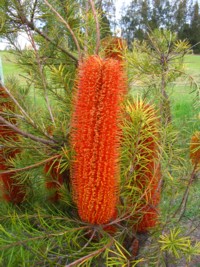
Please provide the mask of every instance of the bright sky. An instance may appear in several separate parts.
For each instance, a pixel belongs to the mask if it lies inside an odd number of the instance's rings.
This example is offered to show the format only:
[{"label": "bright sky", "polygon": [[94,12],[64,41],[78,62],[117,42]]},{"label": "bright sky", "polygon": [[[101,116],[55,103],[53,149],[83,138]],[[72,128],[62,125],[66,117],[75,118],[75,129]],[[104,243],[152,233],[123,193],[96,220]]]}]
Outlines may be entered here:
[{"label": "bright sky", "polygon": [[131,0],[115,0],[116,10],[116,15],[120,15],[120,13],[123,9],[124,5],[126,5],[126,6],[130,4]]},{"label": "bright sky", "polygon": [[[24,48],[27,43],[28,43],[28,39],[25,33],[21,33],[18,39],[18,42],[21,48]],[[0,50],[4,50],[9,44],[5,42],[1,42],[0,40]]]}]

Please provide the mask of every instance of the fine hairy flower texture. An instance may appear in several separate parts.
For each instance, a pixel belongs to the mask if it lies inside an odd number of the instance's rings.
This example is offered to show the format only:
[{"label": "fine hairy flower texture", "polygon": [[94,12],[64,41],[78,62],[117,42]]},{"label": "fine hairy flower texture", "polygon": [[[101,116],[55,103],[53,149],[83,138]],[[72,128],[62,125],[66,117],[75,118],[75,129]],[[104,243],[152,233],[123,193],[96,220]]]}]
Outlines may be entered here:
[{"label": "fine hairy flower texture", "polygon": [[110,221],[116,214],[116,206],[118,201],[119,181],[120,170],[119,169],[119,159],[120,137],[121,133],[119,125],[119,118],[121,114],[121,104],[126,87],[126,82],[122,65],[120,61],[113,59],[102,60],[99,56],[91,56],[80,65],[78,72],[77,92],[74,101],[74,112],[72,118],[72,124],[71,141],[75,154],[72,169],[72,186],[74,199],[77,206],[79,215],[82,220],[94,224],[104,224]]},{"label": "fine hairy flower texture", "polygon": [[196,131],[193,135],[191,139],[190,146],[190,158],[192,162],[192,164],[196,167],[200,166],[200,131]]},{"label": "fine hairy flower texture", "polygon": [[[20,184],[19,183],[14,176],[13,172],[12,174],[0,174],[1,181],[3,182],[2,188],[3,194],[3,199],[14,204],[19,204],[24,201],[25,195],[25,190],[24,185]],[[1,171],[6,170],[7,170],[8,167],[5,164],[1,163],[0,165]]]},{"label": "fine hairy flower texture", "polygon": [[[24,200],[25,196],[25,190],[24,185],[19,184],[17,180],[14,176],[14,173],[8,173],[2,174],[4,173],[0,174],[0,179],[2,195],[3,199],[9,202],[11,202],[15,204],[19,204],[20,203]],[[15,155],[19,153],[18,149],[7,150],[3,147],[1,148],[0,149],[0,171],[5,171],[9,169],[8,163],[8,159],[11,158],[15,157]],[[0,87],[0,111],[3,112],[11,112],[14,110],[14,106],[9,97],[6,93],[3,87]],[[16,133],[12,130],[6,126],[0,123],[0,138],[9,141],[9,140],[16,141],[18,140],[18,137]],[[7,118],[11,123],[15,124],[16,122],[15,118],[10,117],[8,118]]]},{"label": "fine hairy flower texture", "polygon": [[133,195],[133,200],[130,199],[130,205],[135,208],[135,214],[133,214],[134,218],[138,221],[134,228],[138,232],[145,232],[156,225],[158,221],[158,205],[160,201],[160,190],[161,170],[159,160],[159,147],[158,143],[159,135],[159,121],[156,115],[154,108],[141,100],[131,103],[127,106],[126,113],[127,111],[126,117],[127,123],[133,131],[132,134],[129,129],[127,137],[133,144],[130,154],[134,155],[131,163],[133,175],[130,181],[130,187],[138,188]]}]

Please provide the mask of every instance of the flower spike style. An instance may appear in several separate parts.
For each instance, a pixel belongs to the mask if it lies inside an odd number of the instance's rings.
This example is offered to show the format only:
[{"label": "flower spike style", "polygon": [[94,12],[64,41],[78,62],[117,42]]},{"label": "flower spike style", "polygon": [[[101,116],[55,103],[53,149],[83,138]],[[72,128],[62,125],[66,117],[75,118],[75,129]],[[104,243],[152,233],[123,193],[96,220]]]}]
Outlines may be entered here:
[{"label": "flower spike style", "polygon": [[80,65],[78,74],[77,91],[74,102],[74,111],[72,119],[72,130],[71,137],[73,148],[75,153],[72,170],[72,185],[74,200],[75,200],[80,218],[84,221],[93,224],[107,224],[116,214],[116,207],[118,200],[119,185],[120,179],[119,160],[120,138],[121,133],[119,125],[119,121],[121,113],[121,104],[126,88],[126,80],[124,76],[123,68],[119,60],[109,59],[103,60],[97,56],[91,56]]}]

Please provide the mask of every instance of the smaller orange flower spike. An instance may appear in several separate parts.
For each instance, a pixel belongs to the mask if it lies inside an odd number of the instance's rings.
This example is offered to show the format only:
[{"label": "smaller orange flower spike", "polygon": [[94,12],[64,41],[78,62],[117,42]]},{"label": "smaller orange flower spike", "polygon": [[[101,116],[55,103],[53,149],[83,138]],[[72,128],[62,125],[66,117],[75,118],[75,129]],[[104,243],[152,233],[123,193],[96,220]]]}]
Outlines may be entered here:
[{"label": "smaller orange flower spike", "polygon": [[[14,204],[19,204],[23,202],[25,198],[25,189],[23,185],[19,184],[13,176],[13,174],[1,174],[0,177],[3,182],[3,199]],[[3,170],[2,165],[1,163],[1,170]],[[6,171],[6,168],[5,169]]]},{"label": "smaller orange flower spike", "polygon": [[191,139],[190,146],[190,158],[192,162],[193,165],[197,167],[198,166],[200,166],[200,131],[196,131],[192,137]]},{"label": "smaller orange flower spike", "polygon": [[137,232],[146,232],[150,229],[154,227],[155,227],[158,222],[159,213],[158,206],[159,202],[160,204],[160,197],[161,191],[160,187],[159,182],[161,178],[161,173],[160,166],[157,166],[157,169],[154,174],[154,172],[152,168],[154,166],[147,166],[148,169],[152,171],[152,172],[149,178],[153,180],[149,181],[150,185],[149,188],[146,193],[148,199],[145,204],[138,207],[140,211],[138,212],[143,215],[136,227]]},{"label": "smaller orange flower spike", "polygon": [[158,209],[157,207],[160,201],[160,193],[161,167],[158,162],[159,148],[157,143],[159,138],[158,129],[158,119],[155,112],[153,107],[148,104],[142,102],[135,108],[139,108],[145,114],[143,124],[140,133],[142,137],[139,141],[139,155],[142,160],[140,165],[140,161],[136,164],[135,169],[137,174],[136,179],[138,182],[138,187],[142,189],[143,195],[144,204],[138,205],[140,212],[138,213],[142,214],[142,217],[138,224],[136,228],[138,232],[145,232],[156,225],[158,221]]},{"label": "smaller orange flower spike", "polygon": [[138,232],[145,232],[156,225],[158,221],[158,209],[157,207],[160,201],[160,191],[161,169],[159,161],[159,147],[158,143],[159,135],[159,120],[153,107],[141,100],[136,100],[138,101],[128,103],[126,107],[126,118],[127,130],[127,134],[125,131],[125,143],[128,139],[128,144],[132,143],[132,148],[129,155],[134,155],[133,160],[131,164],[133,169],[131,180],[129,183],[130,188],[138,188],[138,190],[131,191],[128,197],[128,209],[135,208],[135,215],[133,215],[133,219],[139,221],[135,226],[135,230]]},{"label": "smaller orange flower spike", "polygon": [[118,201],[119,179],[119,158],[120,136],[121,131],[119,125],[119,118],[121,111],[121,103],[125,92],[126,84],[123,69],[121,63],[117,60],[111,59],[103,60],[97,56],[91,56],[85,60],[79,68],[78,74],[77,93],[74,103],[74,112],[72,122],[71,142],[75,153],[72,171],[72,186],[74,198],[78,208],[79,215],[83,221],[95,224],[106,224],[115,216],[116,210],[116,205]]},{"label": "smaller orange flower spike", "polygon": [[[0,174],[1,189],[3,197],[6,201],[11,202],[15,204],[19,204],[24,201],[25,195],[25,189],[24,185],[19,184],[15,177],[14,178],[13,173],[10,173],[6,174]],[[21,151],[17,150],[19,149],[14,149],[11,151],[6,151],[3,147],[0,151],[0,171],[4,171],[8,170],[7,161],[8,158],[12,158]],[[6,93],[3,87],[0,87],[0,111],[14,111],[14,106],[10,99],[9,95]],[[18,135],[13,130],[6,126],[2,124],[0,124],[0,138],[8,139],[7,138],[14,140],[12,141],[17,141],[18,139]],[[16,123],[16,119],[14,118],[9,118],[9,121],[14,124]]]}]

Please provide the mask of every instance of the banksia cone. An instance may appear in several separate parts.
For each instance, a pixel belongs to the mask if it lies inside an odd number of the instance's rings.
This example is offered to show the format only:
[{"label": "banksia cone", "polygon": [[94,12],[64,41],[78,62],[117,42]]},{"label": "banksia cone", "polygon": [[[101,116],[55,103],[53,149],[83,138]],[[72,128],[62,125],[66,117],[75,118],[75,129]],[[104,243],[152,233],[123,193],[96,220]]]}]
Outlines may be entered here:
[{"label": "banksia cone", "polygon": [[149,167],[149,172],[151,169],[151,176],[150,174],[148,178],[149,180],[149,189],[147,184],[146,188],[146,192],[144,192],[145,201],[143,205],[138,205],[140,215],[142,213],[142,217],[136,227],[137,232],[146,232],[151,228],[155,227],[158,222],[158,206],[160,202],[160,183],[159,183],[161,176],[161,172],[160,167],[159,165],[155,166],[155,164],[153,168],[153,166],[147,166],[148,169]]},{"label": "banksia cone", "polygon": [[[22,203],[25,197],[25,188],[23,185],[19,184],[15,177],[13,177],[14,174],[12,172],[12,176],[10,173],[6,174],[1,174],[0,176],[3,183],[3,199],[14,204],[18,204]],[[2,168],[2,164],[1,166],[1,170],[3,170]],[[6,168],[5,169],[6,171]]]},{"label": "banksia cone", "polygon": [[[14,176],[13,173],[9,173],[5,174],[0,174],[0,181],[2,184],[1,188],[3,197],[6,201],[11,202],[15,204],[19,204],[20,203],[24,200],[25,194],[24,186],[18,183],[18,182]],[[9,151],[6,151],[4,147],[0,150],[0,171],[5,171],[9,169],[8,164],[7,166],[7,161],[9,158],[13,158],[20,151],[17,149],[13,149]],[[8,95],[5,91],[3,87],[0,87],[0,111],[5,112],[14,111],[14,106],[10,99]],[[5,125],[4,125],[0,123],[0,138],[10,140],[11,138],[13,142],[18,140],[18,135],[11,129]],[[16,119],[14,118],[10,118],[8,119],[12,124],[16,123]]]},{"label": "banksia cone", "polygon": [[[10,112],[14,111],[14,106],[10,99],[9,95],[5,92],[4,88],[0,85],[0,112],[5,112],[12,111]],[[6,126],[0,123],[0,138],[6,138],[10,136],[16,136],[16,133],[12,132],[14,131],[12,130]],[[7,120],[12,123],[16,123],[16,119],[15,119],[11,117]]]},{"label": "banksia cone", "polygon": [[72,122],[71,142],[74,149],[75,155],[72,170],[72,186],[74,199],[77,205],[79,215],[83,221],[95,224],[104,224],[110,221],[116,215],[116,205],[118,201],[119,177],[119,147],[120,131],[118,121],[121,111],[121,104],[125,90],[126,84],[121,63],[117,60],[111,59],[103,60],[97,56],[91,56],[80,65],[78,74],[77,93],[74,104],[74,112]]},{"label": "banksia cone", "polygon": [[135,210],[136,216],[133,218],[140,218],[135,228],[139,232],[146,232],[150,228],[154,227],[158,220],[158,211],[157,207],[160,201],[160,185],[161,173],[159,161],[159,148],[158,143],[159,135],[158,130],[159,122],[153,107],[140,100],[135,103],[128,103],[127,108],[126,121],[130,128],[135,130],[131,133],[129,129],[124,137],[130,139],[129,142],[133,142],[133,151],[128,151],[133,155],[132,169],[133,175],[131,179],[130,185],[138,189],[136,192],[136,198],[134,195],[134,201],[130,199],[130,205],[136,207]]},{"label": "banksia cone", "polygon": [[200,166],[200,131],[196,131],[192,137],[191,139],[190,146],[190,158],[192,162],[192,164],[196,167]]}]

